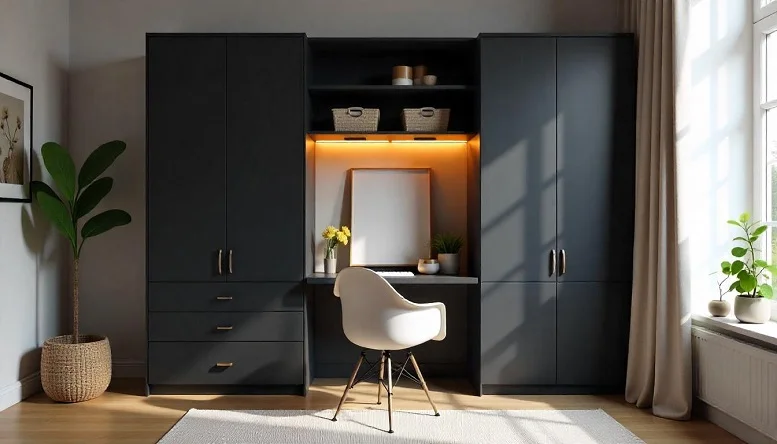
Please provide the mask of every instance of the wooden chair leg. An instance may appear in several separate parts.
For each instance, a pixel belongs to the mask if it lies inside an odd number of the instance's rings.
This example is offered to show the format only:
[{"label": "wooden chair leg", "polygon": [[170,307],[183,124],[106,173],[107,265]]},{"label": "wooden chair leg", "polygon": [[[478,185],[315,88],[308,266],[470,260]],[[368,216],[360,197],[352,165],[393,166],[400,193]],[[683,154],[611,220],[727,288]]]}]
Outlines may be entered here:
[{"label": "wooden chair leg", "polygon": [[354,382],[359,370],[362,363],[365,357],[365,352],[361,352],[359,359],[353,371],[349,381],[345,389],[336,411],[331,421],[337,421],[337,416]]},{"label": "wooden chair leg", "polygon": [[385,358],[383,354],[383,352],[381,352],[381,360],[379,369],[378,380],[378,389],[377,404],[381,404],[381,393],[383,381],[384,368]]},{"label": "wooden chair leg", "polygon": [[392,376],[392,368],[391,357],[389,352],[385,352],[386,372],[388,376],[387,381],[388,412],[389,420],[389,428],[388,433],[394,433],[393,429],[392,418],[392,399],[393,395]]},{"label": "wooden chair leg", "polygon": [[414,356],[411,351],[410,356],[411,362],[420,381],[423,389],[435,413],[435,416],[440,416],[435,404],[432,400],[426,383]]}]

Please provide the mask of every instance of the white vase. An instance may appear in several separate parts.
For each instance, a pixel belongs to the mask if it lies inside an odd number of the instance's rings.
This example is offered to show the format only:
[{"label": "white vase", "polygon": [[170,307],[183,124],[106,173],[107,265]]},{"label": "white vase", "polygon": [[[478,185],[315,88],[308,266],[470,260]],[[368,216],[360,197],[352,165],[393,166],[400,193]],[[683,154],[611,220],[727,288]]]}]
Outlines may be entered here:
[{"label": "white vase", "polygon": [[330,274],[336,274],[337,270],[337,259],[335,258],[326,258],[325,261],[325,273]]},{"label": "white vase", "polygon": [[738,296],[735,298],[734,311],[735,315],[738,320],[744,323],[749,323],[762,324],[768,321],[771,316],[771,300],[762,297],[756,298]]},{"label": "white vase", "polygon": [[708,305],[708,309],[711,315],[715,317],[724,317],[728,316],[731,310],[731,306],[728,301],[715,299],[709,302]]},{"label": "white vase", "polygon": [[440,265],[440,273],[448,275],[459,275],[459,254],[444,254],[440,253],[437,258]]}]

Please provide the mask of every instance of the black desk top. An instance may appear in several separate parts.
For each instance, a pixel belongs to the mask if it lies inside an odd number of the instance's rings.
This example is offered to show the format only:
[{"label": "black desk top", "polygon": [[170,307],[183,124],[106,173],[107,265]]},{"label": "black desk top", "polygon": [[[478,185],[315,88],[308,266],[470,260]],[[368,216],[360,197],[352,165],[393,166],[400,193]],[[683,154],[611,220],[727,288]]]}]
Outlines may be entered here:
[{"label": "black desk top", "polygon": [[[411,277],[383,276],[390,284],[401,285],[406,284],[411,285],[475,285],[479,282],[477,277],[438,275],[424,275],[418,274]],[[336,274],[316,273],[311,273],[306,278],[306,282],[310,284],[334,284],[336,276]]]}]

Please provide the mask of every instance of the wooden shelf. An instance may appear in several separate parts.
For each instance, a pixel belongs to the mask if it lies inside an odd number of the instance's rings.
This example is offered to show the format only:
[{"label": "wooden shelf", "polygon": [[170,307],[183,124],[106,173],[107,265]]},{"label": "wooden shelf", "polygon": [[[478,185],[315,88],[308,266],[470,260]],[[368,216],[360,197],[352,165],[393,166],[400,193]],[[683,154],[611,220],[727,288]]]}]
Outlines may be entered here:
[{"label": "wooden shelf", "polygon": [[315,131],[307,133],[315,142],[324,141],[360,142],[367,141],[410,142],[466,142],[473,138],[475,134],[464,132],[425,133],[398,131],[381,131],[365,133],[342,132],[330,131]]},{"label": "wooden shelf", "polygon": [[434,85],[432,86],[422,85],[323,85],[312,85],[308,87],[308,91],[312,94],[357,93],[373,93],[412,94],[442,92],[475,92],[475,87],[471,85]]}]

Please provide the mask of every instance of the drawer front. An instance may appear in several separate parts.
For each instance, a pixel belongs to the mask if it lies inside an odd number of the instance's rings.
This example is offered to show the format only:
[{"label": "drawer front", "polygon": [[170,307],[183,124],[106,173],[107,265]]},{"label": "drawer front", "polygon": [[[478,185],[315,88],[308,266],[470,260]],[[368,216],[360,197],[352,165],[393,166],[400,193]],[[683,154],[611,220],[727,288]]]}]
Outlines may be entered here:
[{"label": "drawer front", "polygon": [[299,312],[215,312],[209,313],[187,312],[183,313],[169,312],[150,312],[148,316],[149,341],[202,341],[211,342],[232,341],[236,342],[245,341],[303,341],[303,314]]},{"label": "drawer front", "polygon": [[148,298],[149,311],[205,311],[303,311],[303,285],[298,282],[278,282],[274,283],[149,283]]},{"label": "drawer front", "polygon": [[150,384],[171,385],[294,385],[303,383],[303,343],[263,342],[259,343],[241,342],[207,343],[181,342],[149,342],[148,368]]}]

